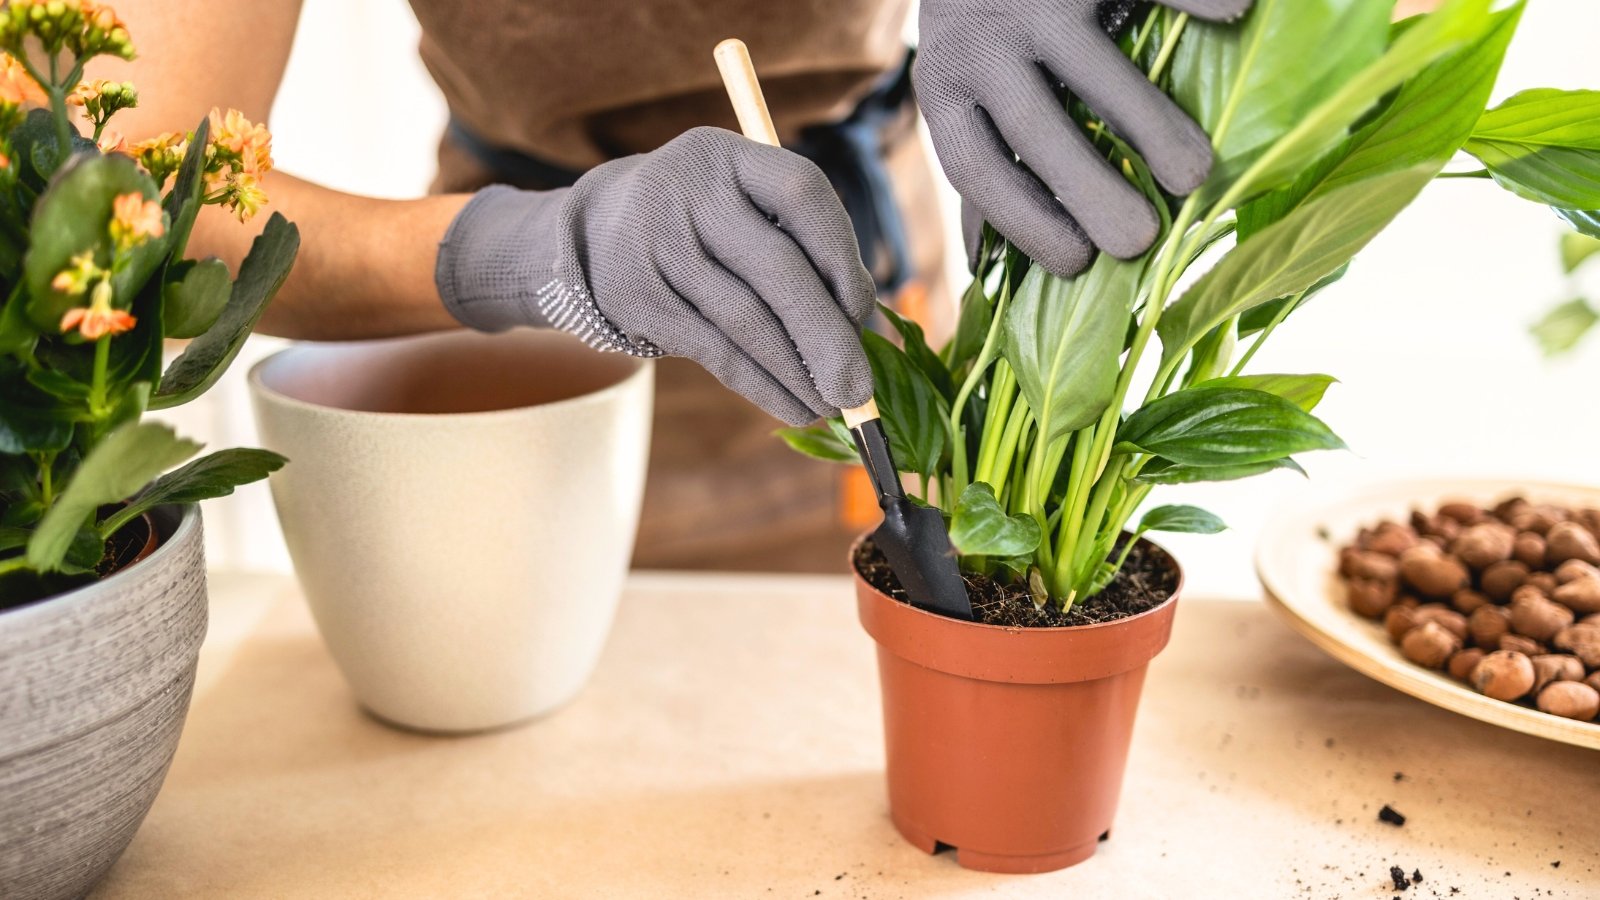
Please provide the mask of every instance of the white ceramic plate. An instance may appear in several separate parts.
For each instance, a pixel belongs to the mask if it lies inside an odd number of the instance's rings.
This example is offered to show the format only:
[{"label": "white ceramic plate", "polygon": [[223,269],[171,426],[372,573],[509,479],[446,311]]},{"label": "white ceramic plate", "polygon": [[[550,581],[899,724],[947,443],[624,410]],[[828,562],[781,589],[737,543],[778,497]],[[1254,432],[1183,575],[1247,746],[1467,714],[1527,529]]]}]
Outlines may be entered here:
[{"label": "white ceramic plate", "polygon": [[1489,505],[1517,493],[1533,501],[1600,507],[1600,488],[1520,481],[1443,479],[1381,483],[1358,487],[1323,502],[1300,505],[1279,514],[1267,525],[1257,549],[1256,566],[1269,602],[1297,630],[1335,658],[1369,677],[1437,706],[1499,726],[1564,743],[1600,749],[1600,724],[1579,722],[1486,697],[1440,673],[1418,667],[1403,658],[1379,623],[1360,618],[1347,608],[1337,570],[1337,550],[1363,527],[1386,517],[1404,521],[1414,506],[1431,510],[1445,500],[1464,500]]}]

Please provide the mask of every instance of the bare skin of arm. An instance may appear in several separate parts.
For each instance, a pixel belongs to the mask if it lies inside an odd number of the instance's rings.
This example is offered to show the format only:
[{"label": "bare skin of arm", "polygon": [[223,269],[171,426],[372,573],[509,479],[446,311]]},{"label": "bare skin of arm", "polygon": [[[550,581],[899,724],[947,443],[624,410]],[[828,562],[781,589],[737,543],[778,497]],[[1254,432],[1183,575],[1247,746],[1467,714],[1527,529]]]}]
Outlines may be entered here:
[{"label": "bare skin of arm", "polygon": [[[187,251],[190,257],[219,256],[235,270],[271,211],[280,212],[299,227],[303,241],[295,269],[259,324],[263,333],[296,339],[341,340],[385,337],[460,327],[440,303],[433,277],[438,242],[469,195],[450,195],[411,200],[379,200],[338,192],[274,169],[263,181],[270,201],[264,212],[242,226],[218,206],[203,209]],[[130,63],[106,58],[94,61],[86,77],[133,81],[140,93],[140,107],[119,113],[109,127],[134,142],[166,131],[189,131],[212,106],[238,109],[254,122],[266,121],[283,76],[300,11],[300,0],[262,0],[218,3],[213,0],[118,0],[115,9],[128,26],[140,58]]]}]

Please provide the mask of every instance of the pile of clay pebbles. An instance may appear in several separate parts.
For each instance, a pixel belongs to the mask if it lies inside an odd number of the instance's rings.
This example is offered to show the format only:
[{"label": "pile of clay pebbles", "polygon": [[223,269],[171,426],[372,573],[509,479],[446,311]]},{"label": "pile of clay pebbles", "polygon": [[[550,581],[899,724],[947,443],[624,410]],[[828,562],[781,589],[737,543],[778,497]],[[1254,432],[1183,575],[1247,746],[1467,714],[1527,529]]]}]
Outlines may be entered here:
[{"label": "pile of clay pebbles", "polygon": [[1364,617],[1381,621],[1405,658],[1422,667],[1445,671],[1484,695],[1503,701],[1532,705],[1549,714],[1591,722],[1600,714],[1600,527],[1600,509],[1537,504],[1516,496],[1487,509],[1467,502],[1446,502],[1431,514],[1416,509],[1406,523],[1385,520],[1361,531],[1351,545],[1341,548],[1339,566],[1351,610]]}]

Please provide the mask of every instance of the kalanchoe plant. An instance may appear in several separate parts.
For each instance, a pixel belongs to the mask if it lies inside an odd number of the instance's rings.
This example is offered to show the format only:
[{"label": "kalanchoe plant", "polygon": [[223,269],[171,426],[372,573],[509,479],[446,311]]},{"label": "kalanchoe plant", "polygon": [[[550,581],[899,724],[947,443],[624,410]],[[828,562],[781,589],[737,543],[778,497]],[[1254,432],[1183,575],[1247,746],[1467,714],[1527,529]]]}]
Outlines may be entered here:
[{"label": "kalanchoe plant", "polygon": [[[1212,135],[1216,163],[1207,184],[1188,197],[1164,195],[1139,155],[1068,95],[1063,101],[1105,154],[1156,206],[1164,226],[1153,248],[1138,258],[1123,261],[1104,254],[1076,279],[1056,278],[989,232],[952,341],[935,353],[916,326],[888,313],[905,346],[867,334],[880,408],[898,461],[924,500],[944,508],[965,570],[1028,583],[1039,604],[1052,600],[1064,608],[1099,591],[1116,575],[1135,536],[1146,531],[1212,532],[1224,527],[1214,515],[1186,505],[1152,508],[1130,532],[1129,521],[1157,485],[1238,479],[1296,465],[1295,455],[1344,445],[1312,412],[1333,379],[1323,374],[1251,374],[1246,369],[1256,350],[1284,321],[1342,275],[1353,257],[1436,177],[1489,177],[1518,195],[1553,206],[1572,226],[1595,235],[1600,203],[1600,93],[1536,90],[1484,108],[1524,4],[1495,9],[1491,0],[1446,0],[1436,12],[1391,24],[1394,0],[1259,0],[1239,24],[1209,24],[1155,7],[1122,38],[1123,50]],[[826,459],[850,460],[848,435],[834,423],[781,433],[794,448]],[[1482,162],[1481,170],[1443,173],[1462,149]]]},{"label": "kalanchoe plant", "polygon": [[[201,447],[162,424],[140,421],[144,411],[175,406],[197,397],[224,372],[293,263],[299,241],[296,227],[274,213],[234,279],[220,259],[187,260],[184,250],[201,205],[219,203],[244,220],[266,202],[259,181],[271,168],[270,135],[235,112],[214,111],[186,135],[166,134],[131,146],[106,130],[112,115],[139,102],[132,84],[104,81],[80,83],[85,63],[96,56],[134,57],[127,30],[111,9],[88,0],[11,0],[0,7],[0,448],[0,608],[59,592],[106,573],[112,537],[151,507],[226,495],[240,484],[261,479],[285,461],[266,450],[229,449],[187,463]],[[164,338],[193,339],[172,364],[163,367]],[[84,137],[68,108],[77,106],[93,131]]]}]

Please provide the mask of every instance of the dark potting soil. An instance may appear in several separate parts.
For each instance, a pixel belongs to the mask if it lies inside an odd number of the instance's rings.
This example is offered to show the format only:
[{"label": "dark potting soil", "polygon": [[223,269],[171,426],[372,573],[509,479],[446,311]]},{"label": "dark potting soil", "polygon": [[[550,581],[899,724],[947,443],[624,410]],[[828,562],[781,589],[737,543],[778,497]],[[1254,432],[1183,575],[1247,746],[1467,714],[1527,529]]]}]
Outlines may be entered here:
[{"label": "dark potting soil", "polygon": [[[1130,554],[1123,568],[1109,585],[1097,595],[1080,600],[1064,613],[1053,603],[1039,609],[1025,584],[1001,582],[987,576],[962,573],[977,621],[985,624],[1028,628],[1080,626],[1109,622],[1143,613],[1158,606],[1172,596],[1178,586],[1178,571],[1165,554],[1148,543],[1139,543]],[[886,560],[869,538],[859,546],[854,561],[858,571],[870,585],[898,601],[909,603],[907,596]]]},{"label": "dark potting soil", "polygon": [[131,521],[112,536],[108,541],[100,563],[96,567],[97,574],[103,578],[108,576],[133,563],[144,548],[150,537],[150,520],[144,516]]}]

